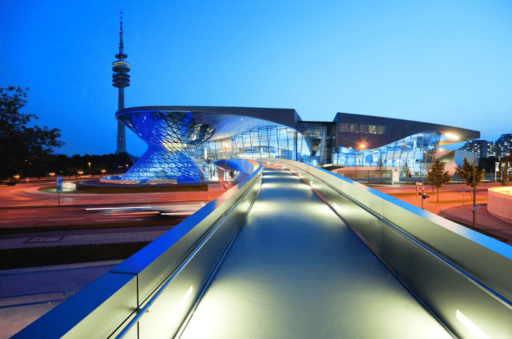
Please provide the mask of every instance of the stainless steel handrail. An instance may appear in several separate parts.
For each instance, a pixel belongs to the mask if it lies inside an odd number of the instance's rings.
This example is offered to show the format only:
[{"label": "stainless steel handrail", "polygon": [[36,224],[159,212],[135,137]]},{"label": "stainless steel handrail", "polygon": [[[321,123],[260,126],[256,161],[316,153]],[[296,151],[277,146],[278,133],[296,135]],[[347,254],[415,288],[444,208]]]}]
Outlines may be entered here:
[{"label": "stainless steel handrail", "polygon": [[[122,331],[116,337],[116,339],[120,339],[126,336],[131,328],[146,314],[151,306],[166,289],[173,280],[187,265],[208,241],[212,237],[216,231],[221,226],[224,221],[229,215],[244,199],[250,191],[257,183],[255,180],[250,187],[238,201],[230,208],[229,212],[225,213],[221,219],[209,233],[197,246],[192,252],[168,278],[151,299],[147,303],[142,309],[138,310],[138,313]],[[263,175],[260,172],[259,176]]]},{"label": "stainless steel handrail", "polygon": [[512,333],[512,323],[505,321],[512,316],[512,292],[508,277],[512,277],[512,248],[505,244],[382,193],[331,172],[301,163],[285,160],[261,159],[290,170],[306,182],[333,211],[340,216],[395,275],[404,285],[449,332],[454,337],[470,337],[475,328],[489,337],[499,337],[506,333]]},{"label": "stainless steel handrail", "polygon": [[[478,285],[483,288],[488,292],[494,295],[497,299],[501,301],[508,306],[512,307],[512,301],[509,300],[469,274],[445,259],[409,235],[405,232],[389,222],[385,219],[368,208],[331,185],[327,182],[321,179],[310,172],[307,173],[325,184],[329,187],[355,204],[359,207],[378,219],[393,229],[398,232],[416,245],[420,247],[427,252],[451,267]],[[336,214],[348,224],[340,214],[327,202],[326,202]]]}]

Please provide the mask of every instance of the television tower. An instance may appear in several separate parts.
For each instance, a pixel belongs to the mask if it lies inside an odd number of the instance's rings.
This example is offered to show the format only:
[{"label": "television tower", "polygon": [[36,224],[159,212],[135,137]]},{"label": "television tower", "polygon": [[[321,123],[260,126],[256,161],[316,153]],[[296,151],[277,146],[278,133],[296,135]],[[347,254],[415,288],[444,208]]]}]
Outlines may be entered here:
[{"label": "television tower", "polygon": [[[115,56],[118,60],[114,61],[112,67],[113,73],[113,86],[118,88],[118,111],[124,109],[124,89],[130,85],[130,76],[127,74],[130,70],[130,64],[123,60],[128,57],[124,52],[122,18],[122,9],[120,12],[121,16],[120,27],[120,34],[119,53]],[[119,154],[124,152],[127,153],[126,147],[125,130],[125,126],[123,122],[118,119],[117,140],[117,148],[115,153]]]}]

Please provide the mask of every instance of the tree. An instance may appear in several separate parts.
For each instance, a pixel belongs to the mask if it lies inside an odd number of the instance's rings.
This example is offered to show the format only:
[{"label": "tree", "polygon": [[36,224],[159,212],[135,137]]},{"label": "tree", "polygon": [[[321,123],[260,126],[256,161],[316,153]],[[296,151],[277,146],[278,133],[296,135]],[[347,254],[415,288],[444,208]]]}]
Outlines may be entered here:
[{"label": "tree", "polygon": [[381,156],[377,164],[377,168],[374,171],[379,175],[381,179],[380,181],[382,184],[382,176],[387,170],[386,165],[385,165],[383,160]]},{"label": "tree", "polygon": [[27,92],[19,87],[10,86],[6,88],[0,88],[0,158],[2,161],[0,168],[0,181],[8,179],[13,182],[13,175],[42,175],[38,172],[44,167],[52,152],[54,147],[61,147],[64,143],[58,140],[60,136],[59,129],[49,129],[45,126],[41,128],[37,126],[31,127],[26,127],[32,118],[38,119],[36,115],[20,113],[20,109],[26,105]]},{"label": "tree", "polygon": [[407,184],[408,176],[408,175],[411,170],[407,163],[407,161],[401,168],[401,173],[404,177],[404,174],[406,178],[406,182]]},{"label": "tree", "polygon": [[512,159],[512,155],[508,155],[500,161],[501,181],[501,186],[508,186],[508,182],[512,180],[512,172],[510,172],[511,168]]},{"label": "tree", "polygon": [[473,194],[475,194],[476,187],[482,184],[485,177],[485,169],[476,169],[476,177],[477,178],[473,179],[473,166],[468,162],[467,158],[464,158],[463,167],[457,168],[456,173],[459,177],[465,181],[466,185],[473,187]]},{"label": "tree", "polygon": [[494,173],[495,171],[495,163],[499,161],[497,157],[489,157],[487,158],[480,158],[478,162],[479,163],[478,166],[479,169],[484,169],[486,173]]},{"label": "tree", "polygon": [[451,181],[452,177],[448,175],[447,171],[444,171],[445,163],[440,163],[439,159],[435,159],[431,169],[427,174],[426,178],[427,178],[428,183],[437,189],[437,201],[439,201],[439,189],[447,183]]}]

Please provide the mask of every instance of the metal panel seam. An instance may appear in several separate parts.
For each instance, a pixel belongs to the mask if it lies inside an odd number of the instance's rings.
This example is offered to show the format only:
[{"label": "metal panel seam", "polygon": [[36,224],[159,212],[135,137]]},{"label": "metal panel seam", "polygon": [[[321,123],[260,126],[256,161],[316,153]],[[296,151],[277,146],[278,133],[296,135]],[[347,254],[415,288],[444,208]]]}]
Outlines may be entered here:
[{"label": "metal panel seam", "polygon": [[[509,307],[512,307],[512,302],[486,285],[474,278],[470,275],[464,271],[448,261],[412,237],[392,224],[382,217],[371,210],[367,208],[357,201],[353,199],[321,179],[309,172],[305,171],[308,174],[314,177],[318,180],[322,182],[332,189],[345,197],[357,205],[361,208],[377,218],[390,227],[404,236],[415,244],[431,254],[471,280],[496,298]],[[354,233],[358,234],[357,232]]]},{"label": "metal panel seam", "polygon": [[228,213],[221,218],[222,220],[218,221],[215,226],[208,234],[194,249],[180,264],[163,282],[157,289],[159,289],[147,303],[142,310],[140,310],[136,317],[130,321],[128,325],[115,339],[120,339],[124,337],[128,332],[141,318],[145,314],[147,310],[156,300],[159,296],[180,272],[185,268],[187,264],[195,255],[209,239],[222,224],[229,214],[241,203],[257,182],[262,172],[260,167],[260,172],[252,184],[240,199],[230,208]]}]

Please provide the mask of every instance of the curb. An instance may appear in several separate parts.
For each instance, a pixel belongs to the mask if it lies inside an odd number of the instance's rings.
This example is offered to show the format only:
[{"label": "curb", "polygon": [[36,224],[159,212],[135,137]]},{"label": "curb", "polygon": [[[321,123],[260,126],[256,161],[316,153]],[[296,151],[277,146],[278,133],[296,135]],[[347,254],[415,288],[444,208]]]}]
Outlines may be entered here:
[{"label": "curb", "polygon": [[0,270],[0,276],[19,274],[26,273],[37,272],[50,271],[61,270],[82,268],[95,267],[114,265],[120,264],[123,260],[110,260],[108,261],[91,262],[85,263],[68,264],[49,266],[36,267],[4,270]]}]

